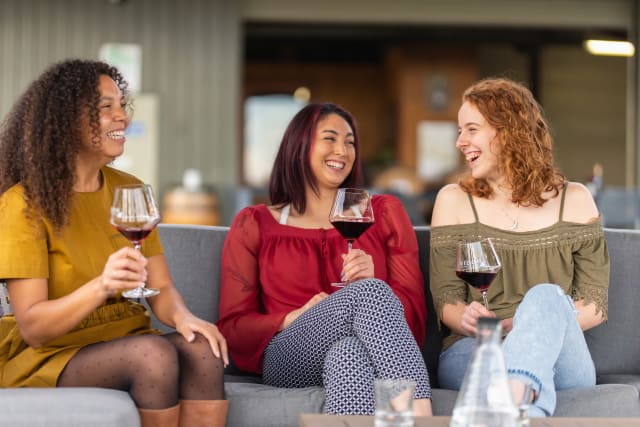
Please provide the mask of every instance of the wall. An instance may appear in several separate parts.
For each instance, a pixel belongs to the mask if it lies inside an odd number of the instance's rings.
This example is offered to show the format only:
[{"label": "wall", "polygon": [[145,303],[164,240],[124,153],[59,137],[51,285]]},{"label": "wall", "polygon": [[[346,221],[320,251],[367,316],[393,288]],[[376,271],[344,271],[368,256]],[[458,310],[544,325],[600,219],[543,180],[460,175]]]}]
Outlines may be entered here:
[{"label": "wall", "polygon": [[[625,172],[625,122],[627,89],[626,84],[627,60],[623,58],[591,56],[580,47],[557,45],[551,45],[539,51],[539,90],[536,96],[543,107],[554,137],[555,157],[559,166],[570,179],[584,182],[589,177],[594,163],[602,162],[605,172],[604,178],[607,185],[624,186],[626,181]],[[523,82],[529,81],[531,65],[526,55],[506,45],[486,45],[477,50],[479,73],[483,76],[504,76]]]},{"label": "wall", "polygon": [[630,6],[634,0],[444,0],[400,0],[374,3],[370,0],[324,0],[320,2],[309,0],[242,0],[242,13],[245,20],[252,21],[298,22],[377,23],[410,25],[415,24],[491,25],[504,26],[535,26],[567,28],[588,26],[593,29],[625,26],[629,25],[629,14]]},{"label": "wall", "polygon": [[100,45],[106,42],[137,43],[142,46],[142,91],[157,94],[159,101],[159,191],[180,180],[184,169],[192,167],[203,169],[205,182],[214,183],[222,190],[235,184],[239,166],[237,143],[239,137],[238,122],[242,35],[241,22],[236,2],[221,0],[129,0],[117,5],[105,0],[0,0],[0,117],[4,117],[21,92],[51,63],[69,57],[97,58]]},{"label": "wall", "polygon": [[574,180],[584,181],[590,174],[594,163],[599,162],[603,163],[605,185],[625,186],[625,119],[626,73],[627,59],[612,57],[598,57],[590,55],[580,49],[563,46],[550,46],[543,51],[541,57],[541,89],[540,99],[552,128],[556,150],[556,159],[567,176]]},{"label": "wall", "polygon": [[385,74],[378,66],[367,64],[344,64],[336,65],[328,63],[280,63],[276,64],[250,63],[245,65],[244,82],[244,96],[273,93],[290,94],[299,86],[309,87],[311,94],[310,102],[331,102],[341,105],[353,114],[356,119],[360,133],[359,137],[362,142],[362,154],[364,159],[371,160],[391,139],[386,118],[389,114],[385,97],[386,87]]},{"label": "wall", "polygon": [[[430,48],[406,46],[394,49],[389,53],[389,64],[393,71],[393,81],[395,85],[394,100],[397,111],[397,130],[396,134],[397,154],[399,164],[414,170],[418,168],[418,124],[423,121],[442,121],[457,124],[457,115],[462,94],[469,85],[478,78],[477,62],[474,50],[463,46],[450,46],[446,48]],[[444,79],[444,95],[447,100],[441,108],[436,108],[430,101],[431,92],[430,82],[433,78]],[[440,143],[455,144],[455,137],[450,141]],[[439,182],[425,184],[441,184]]]}]

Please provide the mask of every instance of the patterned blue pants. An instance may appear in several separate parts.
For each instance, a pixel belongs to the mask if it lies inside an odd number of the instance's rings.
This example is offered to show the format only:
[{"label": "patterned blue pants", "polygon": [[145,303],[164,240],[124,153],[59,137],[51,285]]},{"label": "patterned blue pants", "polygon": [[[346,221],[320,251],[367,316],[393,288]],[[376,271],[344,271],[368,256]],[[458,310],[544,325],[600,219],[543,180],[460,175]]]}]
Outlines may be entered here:
[{"label": "patterned blue pants", "polygon": [[405,378],[415,380],[417,384],[415,399],[431,398],[431,391],[427,370],[419,348],[406,322],[402,305],[385,282],[375,279],[368,279],[353,283],[328,297],[307,311],[272,339],[265,351],[263,367],[263,379],[265,384],[279,387],[296,388],[322,385],[325,389],[325,412],[333,414],[373,414],[375,405],[373,383],[375,378]]}]

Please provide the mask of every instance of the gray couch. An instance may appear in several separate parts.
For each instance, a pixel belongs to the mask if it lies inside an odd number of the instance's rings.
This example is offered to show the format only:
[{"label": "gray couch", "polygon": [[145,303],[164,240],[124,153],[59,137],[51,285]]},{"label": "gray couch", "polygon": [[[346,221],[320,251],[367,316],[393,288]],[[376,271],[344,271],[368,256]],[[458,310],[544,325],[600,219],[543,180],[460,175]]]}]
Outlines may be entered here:
[{"label": "gray couch", "polygon": [[[587,332],[587,338],[597,369],[598,385],[591,388],[559,391],[556,416],[616,417],[640,417],[640,324],[635,314],[640,306],[640,292],[636,284],[640,275],[640,231],[606,229],[606,236],[611,257],[611,283],[609,295],[609,322]],[[125,392],[95,389],[0,389],[0,425],[25,426],[139,426],[137,411]],[[227,229],[223,227],[160,225],[160,233],[174,281],[191,309],[198,315],[212,321],[216,320],[218,309],[220,256]],[[280,389],[261,384],[258,377],[241,373],[231,366],[227,371],[225,388],[230,405],[227,425],[231,427],[256,426],[297,426],[298,415],[303,412],[322,412],[324,395],[321,387],[298,389]],[[426,345],[423,351],[434,387],[433,398],[434,414],[439,415],[451,414],[457,392],[437,388],[436,370],[441,337],[437,329],[432,302],[427,291],[429,310]],[[420,262],[428,280],[429,227],[415,227],[420,248]]]}]

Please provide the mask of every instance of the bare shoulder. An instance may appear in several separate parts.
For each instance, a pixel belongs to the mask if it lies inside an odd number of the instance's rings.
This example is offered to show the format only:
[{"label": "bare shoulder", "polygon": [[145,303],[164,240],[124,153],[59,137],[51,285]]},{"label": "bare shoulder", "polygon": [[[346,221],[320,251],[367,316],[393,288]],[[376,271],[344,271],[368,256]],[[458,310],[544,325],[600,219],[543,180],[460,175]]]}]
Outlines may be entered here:
[{"label": "bare shoulder", "polygon": [[564,220],[569,222],[586,223],[595,221],[599,215],[597,207],[593,198],[589,190],[583,184],[576,182],[569,182],[567,186],[567,190],[564,208]]},{"label": "bare shoulder", "polygon": [[459,224],[460,222],[459,213],[471,208],[468,201],[468,195],[461,188],[458,184],[448,184],[441,188],[438,192],[434,206],[431,222],[431,226],[439,226]]}]

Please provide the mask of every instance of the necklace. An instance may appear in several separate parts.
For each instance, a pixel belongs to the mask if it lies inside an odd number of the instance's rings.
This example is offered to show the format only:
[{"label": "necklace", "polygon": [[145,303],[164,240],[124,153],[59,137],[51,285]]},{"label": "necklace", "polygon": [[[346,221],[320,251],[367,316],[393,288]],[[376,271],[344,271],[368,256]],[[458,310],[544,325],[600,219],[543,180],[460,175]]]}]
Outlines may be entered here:
[{"label": "necklace", "polygon": [[518,213],[515,218],[507,212],[507,211],[504,206],[501,206],[501,209],[507,218],[512,221],[512,226],[511,224],[510,230],[513,231],[517,229],[519,225],[519,216],[520,212],[518,209]]}]

